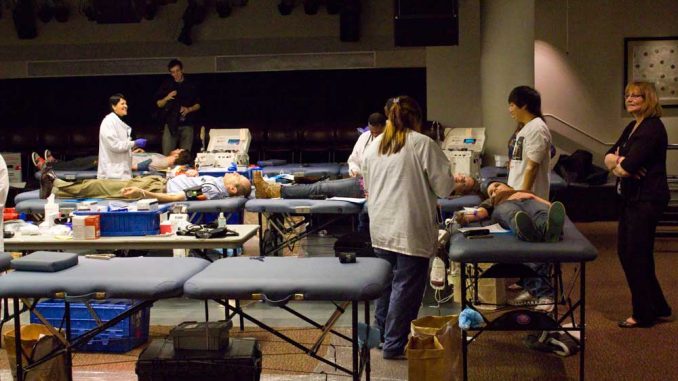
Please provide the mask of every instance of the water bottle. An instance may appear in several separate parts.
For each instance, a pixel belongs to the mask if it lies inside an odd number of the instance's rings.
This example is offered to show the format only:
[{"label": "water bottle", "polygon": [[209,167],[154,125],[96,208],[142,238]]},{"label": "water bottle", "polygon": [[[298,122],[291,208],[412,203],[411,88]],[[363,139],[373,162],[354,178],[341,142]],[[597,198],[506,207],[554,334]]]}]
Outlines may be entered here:
[{"label": "water bottle", "polygon": [[226,228],[227,222],[226,224],[226,219],[223,213],[224,212],[220,212],[218,218],[217,217],[217,222],[218,228]]}]

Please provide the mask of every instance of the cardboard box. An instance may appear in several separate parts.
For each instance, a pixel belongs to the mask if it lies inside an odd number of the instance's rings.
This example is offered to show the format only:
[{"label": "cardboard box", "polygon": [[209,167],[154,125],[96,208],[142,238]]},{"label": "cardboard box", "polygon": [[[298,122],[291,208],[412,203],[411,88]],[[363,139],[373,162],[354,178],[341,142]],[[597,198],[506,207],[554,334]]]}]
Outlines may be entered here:
[{"label": "cardboard box", "polygon": [[[478,298],[481,303],[488,303],[487,305],[481,304],[482,309],[496,309],[506,304],[506,293],[505,289],[506,285],[506,280],[503,278],[482,278],[478,280]],[[458,273],[453,277],[454,301],[460,304],[461,300],[461,293],[460,289],[461,285],[461,278]],[[473,289],[471,286],[467,291],[467,298],[472,301],[472,295]],[[486,270],[493,264],[479,264],[480,270]],[[467,279],[467,285],[471,285],[470,279]],[[469,264],[466,266],[473,266]]]},{"label": "cardboard box", "polygon": [[73,239],[85,240],[92,239],[98,239],[100,236],[100,215],[89,215],[79,216],[77,215],[72,217],[72,229]]}]

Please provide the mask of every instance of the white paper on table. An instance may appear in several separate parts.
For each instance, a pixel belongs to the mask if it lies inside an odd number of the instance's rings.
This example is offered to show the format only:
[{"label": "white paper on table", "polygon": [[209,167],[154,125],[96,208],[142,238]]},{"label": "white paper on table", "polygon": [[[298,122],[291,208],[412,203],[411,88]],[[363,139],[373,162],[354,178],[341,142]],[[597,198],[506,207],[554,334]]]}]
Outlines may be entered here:
[{"label": "white paper on table", "polygon": [[366,200],[365,198],[359,198],[341,197],[330,197],[332,198],[328,198],[325,200],[332,201],[344,201],[353,203],[358,204],[364,204]]},{"label": "white paper on table", "polygon": [[486,229],[488,229],[491,234],[496,234],[509,233],[510,231],[511,230],[504,229],[500,224],[496,223],[495,224],[486,226],[472,227],[467,227],[459,228],[458,231],[464,233],[462,232],[470,231]]}]

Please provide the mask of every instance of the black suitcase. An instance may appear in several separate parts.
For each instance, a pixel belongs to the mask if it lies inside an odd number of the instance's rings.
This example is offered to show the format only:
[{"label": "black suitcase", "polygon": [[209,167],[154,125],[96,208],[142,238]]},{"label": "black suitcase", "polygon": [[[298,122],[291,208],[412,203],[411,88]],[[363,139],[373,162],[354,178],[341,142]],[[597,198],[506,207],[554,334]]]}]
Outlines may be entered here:
[{"label": "black suitcase", "polygon": [[258,343],[253,339],[243,339],[231,338],[228,348],[222,351],[182,350],[175,352],[172,338],[156,339],[141,353],[137,362],[135,371],[140,381],[259,381],[261,373],[261,362],[262,356]]}]

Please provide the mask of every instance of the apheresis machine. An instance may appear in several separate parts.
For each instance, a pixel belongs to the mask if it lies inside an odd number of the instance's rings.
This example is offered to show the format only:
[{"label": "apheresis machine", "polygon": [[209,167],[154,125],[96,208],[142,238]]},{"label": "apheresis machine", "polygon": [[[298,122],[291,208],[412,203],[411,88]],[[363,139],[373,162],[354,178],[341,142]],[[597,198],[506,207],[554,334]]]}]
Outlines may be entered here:
[{"label": "apheresis machine", "polygon": [[446,128],[444,131],[444,139],[441,147],[450,161],[451,165],[452,173],[460,173],[472,176],[477,179],[480,177],[481,157],[484,150],[485,134],[485,128],[479,127],[475,128]]},{"label": "apheresis machine", "polygon": [[200,132],[200,136],[202,143],[202,152],[197,154],[195,163],[196,167],[201,168],[211,167],[212,168],[230,168],[234,162],[238,167],[238,169],[246,169],[249,164],[249,159],[248,152],[251,141],[251,135],[248,129],[211,129],[209,132],[209,144],[205,151],[205,131],[203,126]]}]

